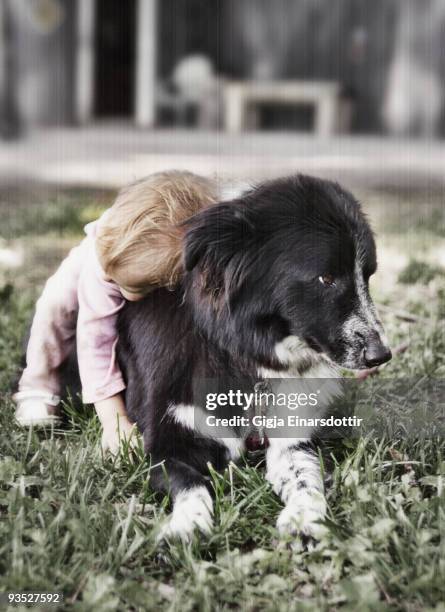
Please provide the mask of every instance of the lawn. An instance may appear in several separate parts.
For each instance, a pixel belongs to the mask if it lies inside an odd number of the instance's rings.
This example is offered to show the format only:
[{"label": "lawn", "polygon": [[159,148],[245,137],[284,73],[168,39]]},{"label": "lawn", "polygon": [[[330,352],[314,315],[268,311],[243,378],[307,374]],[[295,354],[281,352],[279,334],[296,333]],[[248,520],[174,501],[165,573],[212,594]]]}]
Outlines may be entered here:
[{"label": "lawn", "polygon": [[[20,362],[22,337],[39,288],[67,249],[80,238],[82,225],[96,215],[110,200],[112,194],[99,192],[36,190],[30,187],[0,191],[1,243],[23,253],[23,267],[0,272],[0,590],[63,591],[64,609],[83,610],[261,610],[444,610],[445,588],[445,506],[444,499],[445,443],[442,437],[371,436],[328,444],[323,454],[332,467],[327,538],[306,552],[278,541],[274,524],[281,505],[263,478],[261,460],[245,462],[222,475],[213,474],[216,499],[215,530],[210,538],[198,537],[191,545],[173,544],[161,551],[155,545],[156,532],[168,509],[168,499],[157,503],[149,487],[149,466],[142,455],[131,460],[126,452],[118,461],[102,457],[99,448],[100,430],[91,409],[67,403],[67,425],[58,431],[25,431],[14,424],[11,386]],[[440,192],[383,190],[360,194],[377,234],[380,267],[372,286],[392,346],[410,343],[379,375],[384,378],[445,378],[445,247],[445,215]],[[388,406],[388,414],[401,408]],[[375,385],[375,378],[361,384]]]}]

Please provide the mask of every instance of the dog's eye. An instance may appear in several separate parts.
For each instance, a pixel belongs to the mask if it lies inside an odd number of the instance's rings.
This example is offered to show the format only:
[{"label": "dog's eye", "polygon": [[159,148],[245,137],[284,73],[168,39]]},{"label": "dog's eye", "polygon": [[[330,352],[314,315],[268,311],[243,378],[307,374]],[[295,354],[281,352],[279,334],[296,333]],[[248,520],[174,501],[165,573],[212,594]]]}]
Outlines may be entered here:
[{"label": "dog's eye", "polygon": [[330,274],[326,274],[318,277],[319,281],[325,286],[330,287],[336,287],[336,284],[335,279],[332,274],[331,276]]}]

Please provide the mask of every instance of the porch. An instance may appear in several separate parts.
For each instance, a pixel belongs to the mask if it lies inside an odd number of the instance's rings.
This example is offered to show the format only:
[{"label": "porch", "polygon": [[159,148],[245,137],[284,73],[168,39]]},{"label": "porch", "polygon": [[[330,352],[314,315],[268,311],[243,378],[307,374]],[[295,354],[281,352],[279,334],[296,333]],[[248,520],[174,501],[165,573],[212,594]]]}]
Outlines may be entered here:
[{"label": "porch", "polygon": [[21,140],[3,143],[0,149],[0,182],[30,181],[60,185],[75,185],[115,187],[152,172],[168,168],[181,168],[204,174],[216,174],[223,179],[252,180],[297,172],[306,172],[334,179],[349,186],[398,187],[428,186],[442,188],[445,183],[445,144],[440,141],[430,141],[342,135],[326,139],[303,134],[279,132],[257,132],[238,134],[184,130],[142,130],[129,123],[110,122],[94,124],[83,128],[60,127],[33,131]]}]

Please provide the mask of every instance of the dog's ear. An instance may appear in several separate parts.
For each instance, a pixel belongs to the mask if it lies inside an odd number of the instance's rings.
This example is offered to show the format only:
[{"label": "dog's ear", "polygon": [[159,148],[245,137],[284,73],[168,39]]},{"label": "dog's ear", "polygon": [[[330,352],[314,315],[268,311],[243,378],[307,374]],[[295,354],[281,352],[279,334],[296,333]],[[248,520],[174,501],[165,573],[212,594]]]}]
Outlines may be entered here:
[{"label": "dog's ear", "polygon": [[195,215],[185,223],[186,232],[184,242],[184,266],[187,271],[194,269],[198,264],[208,272],[224,269],[232,259],[246,248],[254,236],[254,225],[247,206],[241,201],[235,200],[230,202],[224,202],[212,206]]}]

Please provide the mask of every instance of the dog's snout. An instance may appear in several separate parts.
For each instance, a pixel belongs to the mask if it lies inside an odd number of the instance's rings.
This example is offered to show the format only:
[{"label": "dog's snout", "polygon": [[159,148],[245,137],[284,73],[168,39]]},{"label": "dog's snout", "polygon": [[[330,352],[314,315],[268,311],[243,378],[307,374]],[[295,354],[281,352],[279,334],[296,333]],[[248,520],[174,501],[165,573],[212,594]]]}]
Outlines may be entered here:
[{"label": "dog's snout", "polygon": [[364,360],[367,367],[373,367],[378,366],[387,362],[392,358],[392,354],[390,348],[382,342],[381,338],[377,332],[373,332],[368,338],[364,348]]}]

